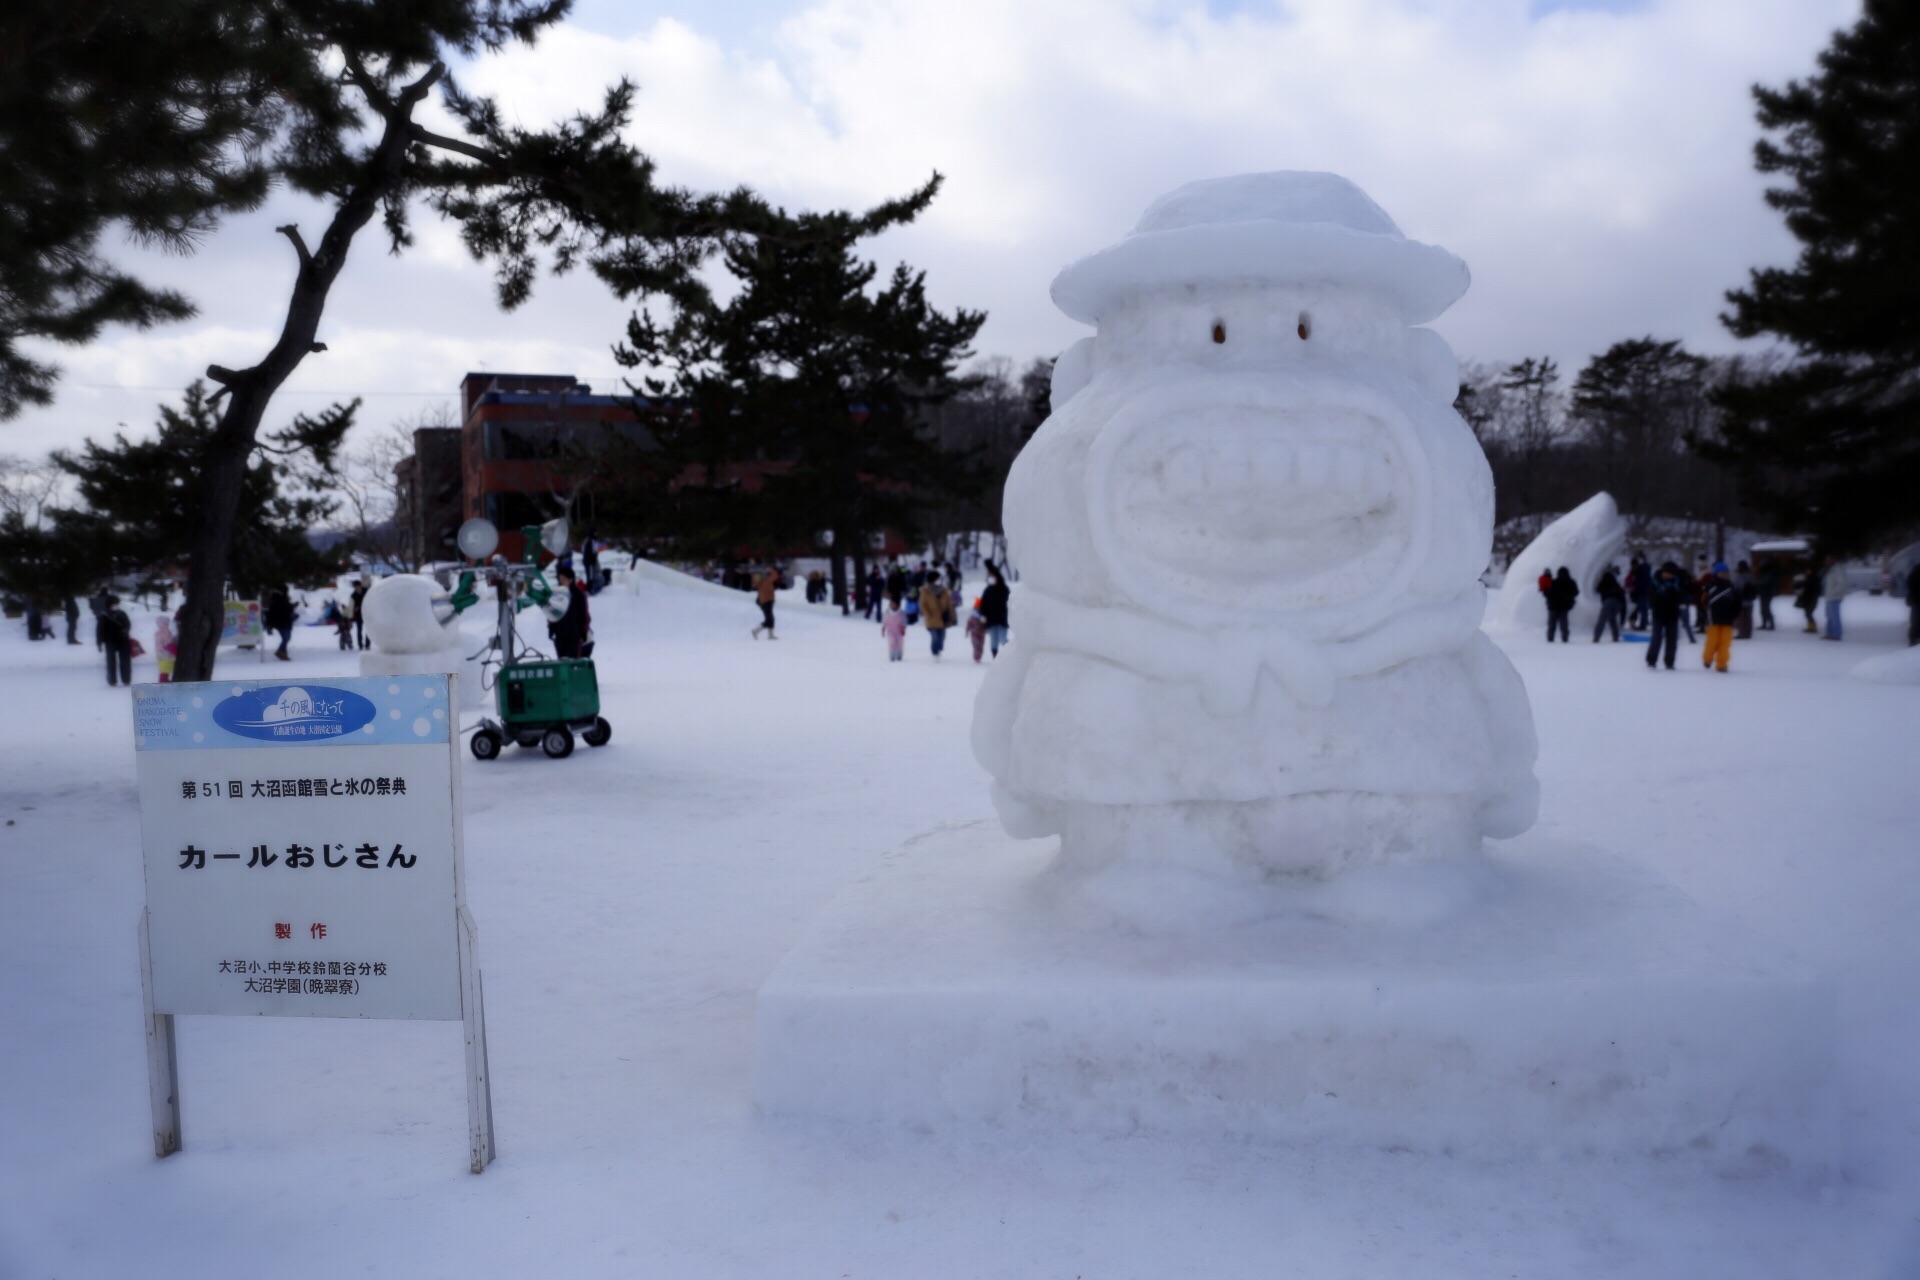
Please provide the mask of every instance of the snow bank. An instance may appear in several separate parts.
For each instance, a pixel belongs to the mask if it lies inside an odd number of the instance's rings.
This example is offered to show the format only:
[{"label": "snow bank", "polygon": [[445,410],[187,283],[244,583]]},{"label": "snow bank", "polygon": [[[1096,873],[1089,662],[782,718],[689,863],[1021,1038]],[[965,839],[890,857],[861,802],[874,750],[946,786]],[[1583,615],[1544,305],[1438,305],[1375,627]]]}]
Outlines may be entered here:
[{"label": "snow bank", "polygon": [[[753,593],[711,582],[636,556],[630,569],[620,571],[615,581],[633,594],[640,595],[648,584],[667,587],[736,605],[745,605],[751,613]],[[800,609],[840,616],[840,607],[830,604],[810,604],[804,599],[803,585],[796,576],[793,586],[781,592],[778,604],[781,611]]]},{"label": "snow bank", "polygon": [[1556,572],[1562,565],[1569,568],[1582,593],[1574,607],[1572,629],[1578,632],[1583,618],[1588,625],[1598,616],[1598,599],[1593,587],[1608,564],[1620,561],[1627,542],[1627,525],[1610,494],[1601,492],[1547,526],[1512,562],[1487,614],[1486,626],[1495,632],[1543,631],[1547,617],[1545,601],[1536,584],[1541,571]]},{"label": "snow bank", "polygon": [[1848,674],[1854,679],[1873,683],[1888,684],[1920,684],[1920,645],[1868,659],[1851,668]]}]

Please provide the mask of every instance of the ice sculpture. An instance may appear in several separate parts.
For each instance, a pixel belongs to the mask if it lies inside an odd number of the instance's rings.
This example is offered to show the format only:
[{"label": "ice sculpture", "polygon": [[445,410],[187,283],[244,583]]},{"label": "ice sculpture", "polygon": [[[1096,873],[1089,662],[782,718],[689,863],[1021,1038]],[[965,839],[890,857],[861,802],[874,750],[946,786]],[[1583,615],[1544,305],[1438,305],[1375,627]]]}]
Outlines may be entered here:
[{"label": "ice sculpture", "polygon": [[1468,288],[1466,265],[1442,249],[1412,241],[1352,182],[1327,173],[1275,172],[1192,183],[1156,200],[1125,240],[1067,266],[1052,283],[1056,305],[1098,329],[1058,362],[1052,414],[1013,464],[1003,519],[1021,578],[1013,599],[1015,642],[992,669],[976,701],[972,741],[1009,834],[1062,836],[1061,869],[1089,872],[1117,863],[1244,876],[1327,875],[1360,864],[1454,855],[1529,828],[1537,810],[1532,715],[1517,673],[1480,630],[1493,507],[1491,473],[1474,437],[1453,409],[1458,367],[1443,339],[1424,327]]},{"label": "ice sculpture", "polygon": [[1617,563],[1623,583],[1627,567],[1623,558],[1629,530],[1611,495],[1603,491],[1549,524],[1514,558],[1487,615],[1490,629],[1542,631],[1547,619],[1546,603],[1536,584],[1542,571],[1553,572],[1567,566],[1581,590],[1573,615],[1575,629],[1591,623],[1598,615],[1597,583],[1607,565]]}]

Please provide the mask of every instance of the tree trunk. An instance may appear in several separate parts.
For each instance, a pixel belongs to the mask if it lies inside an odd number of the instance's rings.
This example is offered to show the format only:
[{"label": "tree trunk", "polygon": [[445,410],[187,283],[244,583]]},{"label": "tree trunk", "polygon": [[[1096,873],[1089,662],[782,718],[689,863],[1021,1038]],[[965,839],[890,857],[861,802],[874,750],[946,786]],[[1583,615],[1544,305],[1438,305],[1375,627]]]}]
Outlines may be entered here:
[{"label": "tree trunk", "polygon": [[316,350],[316,335],[329,292],[343,267],[352,239],[370,220],[382,198],[401,178],[410,141],[411,111],[445,72],[437,62],[385,110],[385,129],[359,180],[342,200],[316,251],[310,253],[295,226],[280,227],[299,255],[300,266],[280,338],[259,365],[236,372],[212,365],[207,372],[229,392],[228,405],[203,461],[200,511],[189,553],[188,578],[178,633],[175,682],[211,681],[223,623],[223,597],[241,491],[261,423],[271,399],[306,356]]}]

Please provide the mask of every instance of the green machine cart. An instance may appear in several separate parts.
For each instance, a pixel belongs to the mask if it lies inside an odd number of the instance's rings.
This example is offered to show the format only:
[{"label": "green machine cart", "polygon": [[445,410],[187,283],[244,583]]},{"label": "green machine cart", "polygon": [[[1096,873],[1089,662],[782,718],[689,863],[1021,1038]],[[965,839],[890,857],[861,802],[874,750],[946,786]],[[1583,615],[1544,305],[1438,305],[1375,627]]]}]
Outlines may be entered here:
[{"label": "green machine cart", "polygon": [[[536,563],[542,547],[556,556],[564,553],[568,539],[565,519],[523,529],[527,548],[521,564],[513,565],[496,555],[483,572],[496,597],[498,610],[496,633],[483,653],[482,673],[491,671],[497,718],[484,717],[473,730],[469,748],[477,759],[492,760],[509,741],[528,749],[537,745],[551,758],[564,758],[573,752],[576,733],[591,747],[603,746],[611,739],[611,725],[601,716],[596,670],[591,659],[550,658],[519,640],[515,624],[520,608],[537,605],[555,622],[565,613],[566,599],[547,584]],[[498,534],[489,521],[475,519],[464,524],[456,537],[461,550],[471,559],[485,561],[497,546]],[[457,610],[479,601],[472,571],[464,574],[451,602]]]}]

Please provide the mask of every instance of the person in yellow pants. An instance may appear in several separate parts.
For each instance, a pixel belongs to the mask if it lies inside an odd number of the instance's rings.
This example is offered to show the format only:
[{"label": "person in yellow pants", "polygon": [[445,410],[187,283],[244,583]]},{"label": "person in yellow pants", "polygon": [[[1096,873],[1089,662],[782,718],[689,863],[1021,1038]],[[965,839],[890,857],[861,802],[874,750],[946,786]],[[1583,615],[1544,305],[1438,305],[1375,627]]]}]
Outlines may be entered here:
[{"label": "person in yellow pants", "polygon": [[1744,607],[1744,600],[1738,587],[1731,581],[1727,564],[1723,561],[1714,564],[1704,591],[1704,599],[1708,623],[1703,651],[1703,666],[1713,667],[1725,674],[1729,669],[1735,626]]}]

